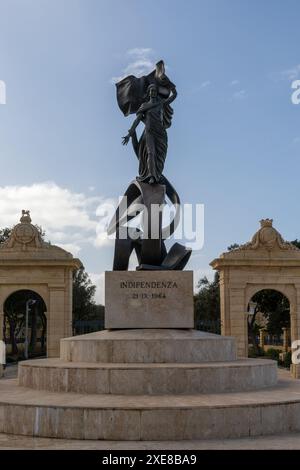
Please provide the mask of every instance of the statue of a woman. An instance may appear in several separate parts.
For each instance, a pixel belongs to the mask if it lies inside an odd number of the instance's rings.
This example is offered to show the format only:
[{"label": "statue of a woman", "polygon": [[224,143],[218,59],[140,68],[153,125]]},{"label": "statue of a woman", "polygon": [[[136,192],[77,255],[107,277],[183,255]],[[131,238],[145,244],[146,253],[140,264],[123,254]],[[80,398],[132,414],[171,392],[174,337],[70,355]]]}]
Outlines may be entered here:
[{"label": "statue of a woman", "polygon": [[[171,124],[171,120],[173,111],[170,105],[175,99],[177,95],[176,88],[168,79],[164,74],[164,69],[160,76],[156,74],[155,79],[147,88],[146,100],[141,104],[136,113],[136,118],[132,126],[129,130],[127,136],[123,137],[123,144],[127,145],[131,137],[134,150],[139,160],[139,175],[137,180],[151,184],[160,183],[166,157],[168,144],[168,138],[166,130]],[[141,121],[144,123],[145,127],[139,141],[136,134],[136,129]],[[157,64],[161,67],[161,63]]]},{"label": "statue of a woman", "polygon": [[[139,176],[129,186],[108,228],[109,234],[116,233],[114,265],[114,270],[127,270],[131,253],[135,249],[139,263],[138,270],[182,270],[190,258],[191,250],[178,243],[174,244],[168,253],[164,240],[173,234],[179,222],[180,210],[180,200],[176,191],[163,174],[168,144],[167,129],[171,126],[173,111],[171,104],[177,96],[176,88],[165,73],[164,61],[160,60],[156,65],[155,70],[145,76],[137,77],[130,75],[116,83],[116,92],[118,105],[125,117],[135,113],[136,117],[127,135],[123,139],[123,144],[127,145],[130,139],[139,161]],[[176,214],[169,227],[162,229],[162,212],[166,196],[176,207]],[[140,138],[137,137],[136,128],[142,120],[145,126]],[[137,227],[127,225],[142,213],[142,217]],[[154,206],[159,205],[160,209],[157,213]]]}]

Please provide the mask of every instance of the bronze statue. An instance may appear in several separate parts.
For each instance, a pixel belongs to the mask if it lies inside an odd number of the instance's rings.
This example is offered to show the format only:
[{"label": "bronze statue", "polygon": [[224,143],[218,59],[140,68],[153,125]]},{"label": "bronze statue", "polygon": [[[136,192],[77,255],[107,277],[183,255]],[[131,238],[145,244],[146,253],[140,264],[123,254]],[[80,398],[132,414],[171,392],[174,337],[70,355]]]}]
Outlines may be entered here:
[{"label": "bronze statue", "polygon": [[[159,183],[161,179],[168,147],[168,138],[166,130],[171,124],[173,111],[170,105],[176,98],[177,92],[175,87],[164,74],[164,67],[162,61],[157,64],[154,77],[155,81],[148,86],[145,101],[141,104],[136,113],[136,118],[133,124],[129,130],[127,136],[123,137],[123,144],[127,145],[131,137],[134,150],[139,160],[139,175],[137,180],[145,182],[150,184]],[[146,125],[139,141],[136,134],[136,129],[141,121]]]},{"label": "bronze statue", "polygon": [[[190,258],[191,250],[176,242],[168,253],[165,244],[165,239],[170,237],[174,232],[179,221],[179,210],[180,200],[176,191],[163,174],[168,145],[168,138],[166,129],[170,127],[172,122],[173,110],[171,104],[177,96],[176,88],[166,75],[163,61],[158,61],[155,70],[148,75],[138,78],[131,75],[116,83],[118,104],[124,115],[136,114],[136,118],[127,134],[123,139],[123,145],[127,145],[130,139],[139,162],[139,175],[130,185],[125,193],[126,207],[125,212],[122,200],[108,228],[108,234],[116,233],[114,264],[113,270],[127,270],[130,255],[135,249],[139,263],[138,270],[182,270]],[[166,229],[162,229],[162,212],[166,197],[176,206],[176,213],[174,218]],[[136,229],[127,226],[127,222],[135,218],[138,214],[133,215],[130,209],[138,203],[143,203],[143,220],[142,229]],[[142,120],[145,126],[139,141],[136,132],[136,128]],[[154,213],[154,206],[161,207],[158,216]]]}]

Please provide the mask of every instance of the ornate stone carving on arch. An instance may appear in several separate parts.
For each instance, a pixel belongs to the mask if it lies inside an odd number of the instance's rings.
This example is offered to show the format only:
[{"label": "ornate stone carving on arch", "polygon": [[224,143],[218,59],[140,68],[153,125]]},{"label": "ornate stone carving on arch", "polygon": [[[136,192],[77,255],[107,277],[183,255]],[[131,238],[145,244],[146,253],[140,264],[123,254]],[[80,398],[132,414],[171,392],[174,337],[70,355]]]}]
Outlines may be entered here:
[{"label": "ornate stone carving on arch", "polygon": [[273,226],[273,219],[267,219],[269,218],[260,220],[260,229],[255,233],[250,242],[243,244],[231,251],[232,252],[247,250],[257,250],[261,248],[271,251],[275,249],[293,251],[300,251],[296,246],[289,242],[286,242],[281,235]]}]

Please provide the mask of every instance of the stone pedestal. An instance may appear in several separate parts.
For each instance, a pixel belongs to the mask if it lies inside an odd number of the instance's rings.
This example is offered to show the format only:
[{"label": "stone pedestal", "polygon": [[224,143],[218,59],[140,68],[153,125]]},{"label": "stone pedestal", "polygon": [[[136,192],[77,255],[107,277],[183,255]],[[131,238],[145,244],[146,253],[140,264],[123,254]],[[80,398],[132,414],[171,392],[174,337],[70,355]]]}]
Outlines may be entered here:
[{"label": "stone pedestal", "polygon": [[[9,389],[0,379],[0,432],[71,439],[144,440],[176,440],[238,437],[291,430],[299,427],[300,405],[299,395],[289,398],[284,384],[282,397],[280,390],[276,390],[277,374],[277,365],[275,361],[256,359],[237,360],[234,339],[190,329],[138,329],[134,330],[107,330],[61,340],[61,358],[23,361],[19,364],[19,381]],[[266,387],[272,387],[269,398]]]},{"label": "stone pedestal", "polygon": [[139,328],[194,328],[193,288],[193,271],[114,271],[105,273],[105,329]]}]

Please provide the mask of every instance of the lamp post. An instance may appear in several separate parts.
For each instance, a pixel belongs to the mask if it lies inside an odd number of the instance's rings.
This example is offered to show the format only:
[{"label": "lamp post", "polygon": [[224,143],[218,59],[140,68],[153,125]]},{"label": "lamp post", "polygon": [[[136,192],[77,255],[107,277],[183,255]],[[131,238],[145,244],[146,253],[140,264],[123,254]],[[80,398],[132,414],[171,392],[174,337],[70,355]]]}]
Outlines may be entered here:
[{"label": "lamp post", "polygon": [[[0,368],[2,364],[3,368],[4,367],[6,363],[6,346],[4,341],[2,340],[0,340]],[[0,372],[1,374],[1,370]]]},{"label": "lamp post", "polygon": [[256,309],[258,304],[256,302],[252,301],[250,301],[248,305],[248,309],[246,313],[247,317],[248,325],[249,328],[250,324],[251,326],[254,319],[254,316],[256,312]]},{"label": "lamp post", "polygon": [[253,324],[254,322],[257,305],[257,303],[253,301],[250,301],[248,305],[248,311],[246,312],[247,316],[248,335],[249,335],[249,331],[250,329],[250,333],[254,350],[256,351],[257,347],[257,343],[256,336],[253,330]]},{"label": "lamp post", "polygon": [[28,345],[29,347],[28,340],[28,332],[29,314],[30,309],[37,301],[38,300],[30,299],[26,301],[26,308],[25,327],[25,359],[28,359]]},{"label": "lamp post", "polygon": [[249,304],[249,309],[247,313],[248,315],[253,316],[255,314],[256,306],[257,308],[257,303],[253,301],[250,301]]}]

